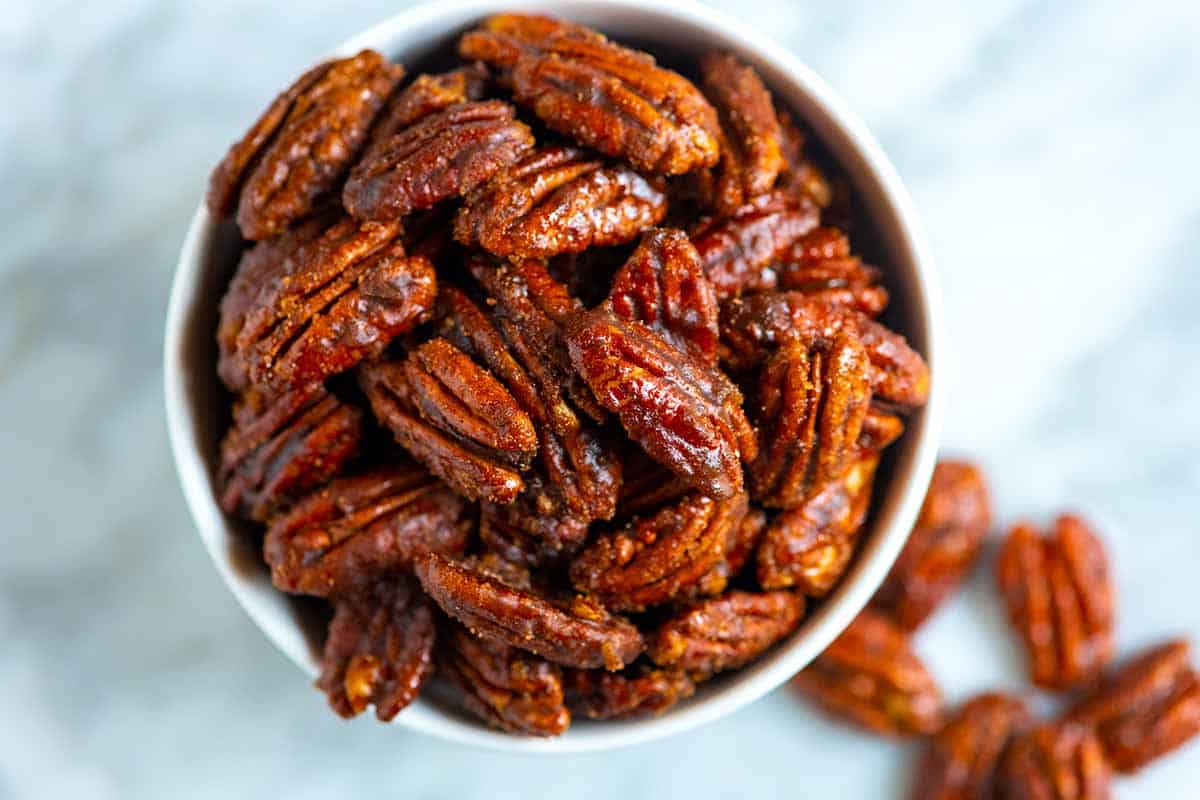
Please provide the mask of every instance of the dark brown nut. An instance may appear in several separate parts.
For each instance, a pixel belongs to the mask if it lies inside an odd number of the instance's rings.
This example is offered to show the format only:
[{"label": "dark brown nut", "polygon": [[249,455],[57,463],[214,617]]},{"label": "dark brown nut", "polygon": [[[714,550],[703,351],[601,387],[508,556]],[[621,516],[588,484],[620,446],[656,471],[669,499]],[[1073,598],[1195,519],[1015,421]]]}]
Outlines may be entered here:
[{"label": "dark brown nut", "polygon": [[1032,683],[1047,689],[1070,689],[1096,680],[1112,656],[1114,619],[1113,587],[1107,557],[1102,543],[1081,518],[1065,514],[1056,519],[1053,532],[1044,538],[1030,525],[1021,522],[1011,530],[1001,550],[997,566],[998,585],[1012,623],[1024,641],[1029,657]]},{"label": "dark brown nut", "polygon": [[612,611],[639,611],[674,599],[701,579],[721,561],[729,540],[747,512],[746,495],[737,495],[725,501],[693,493],[651,515],[636,519],[620,529],[599,533],[570,565],[570,579],[579,591],[593,595]]},{"label": "dark brown nut", "polygon": [[759,377],[756,401],[751,407],[751,417],[756,422],[758,434],[758,457],[747,468],[751,497],[765,506],[787,509],[797,507],[844,474],[858,455],[858,442],[870,401],[870,365],[863,345],[854,332],[843,330],[830,342],[807,342],[795,338],[782,345],[764,364]]},{"label": "dark brown nut", "polygon": [[264,558],[271,570],[273,584],[282,591],[324,597],[344,595],[395,571],[410,569],[413,557],[427,551],[456,556],[464,551],[474,526],[466,501],[417,465],[394,465],[377,468],[359,476],[337,479],[297,503],[291,510],[271,520],[264,541]]},{"label": "dark brown nut", "polygon": [[378,720],[389,721],[416,698],[425,680],[432,673],[432,658],[436,635],[433,611],[413,579],[399,573],[379,581],[362,591],[339,597],[335,604],[335,613],[328,630],[317,687],[326,693],[333,710],[342,717],[353,717],[372,704]]},{"label": "dark brown nut", "polygon": [[520,584],[495,566],[499,559],[455,561],[428,552],[416,560],[415,571],[427,593],[448,614],[461,622],[477,635],[529,651],[558,664],[582,668],[604,667],[614,671],[634,660],[643,650],[643,640],[636,628],[623,618],[611,615],[596,603],[580,596],[552,599]]},{"label": "dark brown nut", "polygon": [[663,219],[668,204],[662,191],[656,185],[624,165],[607,165],[572,147],[546,147],[532,152],[469,195],[455,222],[455,238],[465,245],[476,245],[498,256],[540,258],[628,242]]},{"label": "dark brown nut", "polygon": [[1009,741],[1028,727],[1031,717],[1021,698],[1003,694],[989,693],[976,696],[964,705],[930,741],[918,764],[914,785],[909,797],[913,800],[972,800],[995,797],[996,775],[1001,758]]},{"label": "dark brown nut", "polygon": [[722,306],[721,325],[723,356],[732,369],[740,371],[754,367],[766,359],[775,347],[792,338],[807,342],[832,341],[842,329],[854,329],[865,347],[872,366],[872,392],[876,398],[902,408],[918,408],[927,401],[930,387],[929,369],[923,358],[911,348],[903,337],[857,311],[819,297],[810,297],[800,291],[761,293],[729,301]]},{"label": "dark brown nut", "polygon": [[942,696],[936,682],[912,650],[907,636],[887,619],[867,609],[809,666],[795,676],[792,684],[831,715],[875,733],[891,736],[930,735],[940,729],[943,717]]},{"label": "dark brown nut", "polygon": [[1069,723],[1040,726],[1013,741],[1004,758],[999,781],[999,795],[1006,800],[1108,800],[1112,796],[1110,787],[1111,771],[1098,740],[1093,732],[1085,726]]},{"label": "dark brown nut", "polygon": [[564,703],[562,674],[559,667],[524,651],[501,643],[476,637],[459,625],[450,622],[444,628],[442,643],[437,653],[438,673],[448,678],[460,691],[459,699],[468,710],[493,727],[512,733],[536,736],[556,736],[564,732],[570,724],[570,714]]},{"label": "dark brown nut", "polygon": [[991,522],[988,492],[982,471],[974,464],[944,460],[937,465],[920,514],[904,549],[873,600],[875,606],[889,615],[902,628],[913,632],[961,584],[977,560]]},{"label": "dark brown nut", "polygon": [[343,204],[350,214],[364,220],[393,220],[472,191],[533,147],[534,140],[529,128],[514,117],[512,106],[498,100],[462,103],[432,114],[378,144],[355,166],[346,182],[342,195]]},{"label": "dark brown nut", "polygon": [[1132,774],[1154,760],[1176,749],[1200,733],[1200,676],[1190,663],[1190,644],[1183,640],[1171,640],[1143,651],[1106,678],[1102,684],[1068,713],[1067,718],[1095,727],[1110,764],[1119,772]]},{"label": "dark brown nut", "polygon": [[808,199],[822,209],[827,209],[833,203],[834,191],[826,177],[821,170],[805,151],[806,137],[789,112],[776,109],[781,132],[781,150],[785,163],[777,181],[777,188],[789,196]]},{"label": "dark brown nut", "polygon": [[485,66],[477,63],[463,66],[443,73],[419,75],[402,90],[396,93],[379,114],[372,128],[368,145],[363,154],[363,159],[369,158],[373,150],[385,143],[393,136],[429,116],[453,106],[484,99],[490,77]]},{"label": "dark brown nut", "polygon": [[755,447],[753,435],[742,409],[740,392],[720,370],[669,344],[647,326],[620,318],[604,306],[572,319],[566,334],[572,362],[601,405],[618,416],[628,435],[643,447],[647,453],[698,490],[716,498],[729,498],[743,491],[743,478],[740,460],[753,458]]},{"label": "dark brown nut", "polygon": [[791,246],[781,257],[777,270],[779,289],[797,291],[857,310],[874,318],[885,309],[889,299],[888,291],[879,284],[881,273],[877,268],[863,264],[861,259],[851,254],[849,240],[838,228],[822,227],[812,231]]},{"label": "dark brown nut", "polygon": [[379,53],[367,49],[352,57],[324,63],[309,70],[273,102],[212,173],[207,201],[210,213],[221,218],[235,211],[243,235],[250,240],[270,239],[313,211],[320,202],[334,191],[365,143],[372,122],[404,72],[401,66],[388,63]]},{"label": "dark brown nut", "polygon": [[613,312],[618,316],[645,324],[676,346],[687,349],[709,363],[716,364],[719,329],[719,310],[714,289],[706,276],[698,254],[691,242],[680,230],[656,229],[645,234],[640,244],[614,277],[609,297]]},{"label": "dark brown nut", "polygon": [[800,202],[777,192],[755,198],[726,215],[702,221],[690,235],[720,300],[747,293],[774,289],[778,284],[777,263],[793,244],[819,225],[819,212],[816,206],[806,202]]},{"label": "dark brown nut", "polygon": [[723,212],[731,212],[748,201],[771,190],[785,163],[781,147],[782,134],[770,93],[754,70],[729,53],[709,53],[700,62],[703,90],[718,112],[721,125],[721,157],[715,181],[715,206]]},{"label": "dark brown nut", "polygon": [[876,453],[865,451],[839,479],[830,482],[801,506],[781,512],[768,525],[756,552],[756,572],[758,581],[764,588],[775,589],[793,587],[809,597],[822,597],[832,589],[848,567],[857,543],[857,538],[868,509],[878,457]]},{"label": "dark brown nut", "polygon": [[519,104],[528,106],[548,127],[606,155],[623,158],[642,171],[666,174],[680,174],[716,164],[719,154],[719,128],[716,113],[695,85],[675,72],[658,66],[652,56],[611,43],[598,33],[545,18],[519,14],[501,14],[488,19],[481,28],[463,35],[458,48],[463,58],[480,60],[496,68]]},{"label": "dark brown nut", "polygon": [[684,670],[697,682],[725,670],[740,667],[755,659],[796,628],[804,614],[805,600],[799,595],[785,591],[759,593],[731,591],[719,597],[708,599],[683,610],[663,623],[647,646],[648,655],[659,665]]},{"label": "dark brown nut", "polygon": [[278,396],[252,389],[235,404],[233,423],[221,443],[221,461],[217,479],[221,507],[225,512],[260,522],[337,474],[358,454],[363,432],[363,415],[358,409],[344,404],[317,383]]},{"label": "dark brown nut", "polygon": [[879,452],[889,446],[901,436],[905,429],[903,421],[896,415],[871,405],[865,417],[859,443],[864,450]]},{"label": "dark brown nut", "polygon": [[592,719],[627,719],[659,715],[680,701],[692,695],[695,690],[694,682],[681,670],[655,668],[645,664],[638,664],[616,673],[599,670],[566,670],[564,680],[568,706],[576,713]]}]

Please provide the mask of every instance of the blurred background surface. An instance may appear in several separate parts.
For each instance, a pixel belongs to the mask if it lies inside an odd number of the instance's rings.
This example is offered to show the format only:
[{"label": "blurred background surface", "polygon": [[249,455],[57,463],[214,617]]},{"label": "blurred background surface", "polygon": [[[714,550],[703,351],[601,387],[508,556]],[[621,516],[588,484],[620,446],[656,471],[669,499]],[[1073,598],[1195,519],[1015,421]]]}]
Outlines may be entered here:
[{"label": "blurred background surface", "polygon": [[[0,20],[0,523],[0,798],[320,797],[368,792],[422,798],[749,796],[888,797],[901,795],[915,751],[909,746],[870,739],[818,719],[784,688],[726,720],[681,737],[613,754],[550,760],[466,750],[363,719],[344,724],[246,618],[219,580],[192,529],[171,465],[161,407],[161,327],[176,253],[211,166],[279,88],[341,39],[409,4],[392,0],[247,2],[8,0]],[[1073,506],[1097,519],[1117,568],[1122,652],[1173,633],[1200,638],[1200,412],[1200,5],[1189,1],[1130,4],[1121,0],[934,2],[741,0],[731,11],[793,48],[866,118],[911,188],[941,265],[950,348],[940,378],[950,386],[945,451],[979,458],[990,472],[1000,524]],[[978,689],[1019,685],[1023,667],[991,588],[988,563],[963,595],[922,630],[917,645],[955,702]],[[1199,744],[1118,786],[1122,798],[1192,797],[1200,769]]]}]

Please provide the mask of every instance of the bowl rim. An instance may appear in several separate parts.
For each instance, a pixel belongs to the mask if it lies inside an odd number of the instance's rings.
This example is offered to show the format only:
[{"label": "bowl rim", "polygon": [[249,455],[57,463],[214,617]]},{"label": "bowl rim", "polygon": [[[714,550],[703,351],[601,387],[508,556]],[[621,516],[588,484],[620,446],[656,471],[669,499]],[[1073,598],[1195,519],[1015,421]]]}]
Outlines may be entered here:
[{"label": "bowl rim", "polygon": [[[833,594],[804,622],[804,634],[776,649],[717,691],[653,718],[572,726],[563,736],[549,739],[513,736],[461,719],[421,698],[394,719],[400,726],[454,742],[508,752],[581,753],[626,747],[677,734],[724,717],[771,692],[819,654],[865,606],[896,559],[917,516],[935,464],[942,414],[941,300],[936,267],[910,195],[884,151],[864,123],[822,79],[779,42],[720,11],[688,1],[669,0],[430,0],[391,16],[344,41],[328,55],[340,56],[401,37],[404,31],[438,23],[467,15],[483,16],[503,10],[537,10],[570,18],[572,14],[627,14],[671,17],[734,41],[736,50],[772,65],[833,122],[878,185],[897,226],[899,240],[913,266],[913,294],[919,301],[915,314],[925,332],[925,355],[931,369],[931,393],[916,430],[917,442],[903,474],[892,478],[900,497],[887,520],[873,522],[871,547],[865,548]],[[214,566],[245,612],[281,652],[312,677],[317,670],[307,641],[294,620],[283,621],[254,585],[235,570],[224,544],[232,534],[215,499],[210,473],[195,439],[197,415],[188,397],[190,379],[184,354],[190,342],[185,329],[203,273],[206,249],[216,227],[201,198],[180,251],[167,311],[164,341],[164,385],[167,426],[175,466],[191,516]]]}]

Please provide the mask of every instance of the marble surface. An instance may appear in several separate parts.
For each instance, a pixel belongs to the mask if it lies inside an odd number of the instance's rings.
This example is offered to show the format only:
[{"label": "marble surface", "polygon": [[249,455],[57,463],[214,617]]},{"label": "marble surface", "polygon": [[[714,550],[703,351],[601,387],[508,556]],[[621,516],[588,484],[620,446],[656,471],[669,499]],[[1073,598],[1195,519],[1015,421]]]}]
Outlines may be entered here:
[{"label": "marble surface", "polygon": [[[367,791],[428,798],[746,796],[887,797],[900,795],[913,752],[908,746],[871,740],[820,720],[782,690],[727,719],[683,737],[614,754],[550,760],[471,751],[363,720],[343,724],[249,622],[220,583],[192,529],[169,461],[160,390],[161,325],[176,251],[210,166],[275,89],[329,46],[405,3],[358,0],[342,3],[8,0],[0,21],[0,504],[5,510],[0,600],[0,798],[318,797]],[[1000,521],[1076,506],[1100,521],[1117,565],[1123,651],[1172,632],[1200,637],[1196,504],[1200,494],[1200,269],[1200,47],[1200,5],[1187,1],[1132,4],[1119,0],[920,2],[741,0],[737,13],[783,40],[829,80],[871,124],[912,189],[942,266],[950,339],[947,450],[979,457],[991,470]],[[920,635],[918,645],[955,701],[986,687],[1020,685],[1020,661],[986,577],[982,576]],[[1190,797],[1200,773],[1199,744],[1118,787],[1120,798]]]}]

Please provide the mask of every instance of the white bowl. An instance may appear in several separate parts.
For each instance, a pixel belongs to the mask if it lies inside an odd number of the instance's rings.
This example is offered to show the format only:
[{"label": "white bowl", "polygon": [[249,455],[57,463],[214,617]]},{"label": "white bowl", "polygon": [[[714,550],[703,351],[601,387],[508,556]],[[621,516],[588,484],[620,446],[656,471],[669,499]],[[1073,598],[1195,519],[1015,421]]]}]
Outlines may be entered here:
[{"label": "white bowl", "polygon": [[[775,689],[819,654],[863,608],[896,558],[917,514],[934,465],[941,407],[939,369],[940,304],[932,258],[917,225],[911,199],[884,153],[867,129],[821,79],[767,35],[708,8],[671,0],[438,0],[399,14],[346,41],[333,55],[347,55],[369,46],[410,65],[452,42],[457,34],[492,12],[530,9],[594,26],[618,41],[659,42],[673,52],[697,53],[716,48],[732,50],[756,68],[781,101],[791,107],[847,175],[878,243],[875,261],[884,266],[893,299],[890,320],[927,359],[934,373],[931,402],[908,420],[907,433],[889,450],[878,480],[872,511],[856,560],[834,592],[818,605],[792,636],[749,667],[703,685],[694,697],[652,719],[593,723],[580,719],[561,738],[523,738],[493,731],[437,699],[422,698],[398,715],[397,724],[447,739],[509,751],[538,752],[582,752],[626,746],[677,733],[720,718]],[[226,399],[216,378],[214,333],[218,300],[236,259],[237,238],[229,224],[218,225],[200,203],[182,248],[166,319],[165,384],[167,418],[176,467],[195,523],[216,567],[239,602],[272,642],[311,677],[318,673],[319,643],[292,600],[274,589],[258,555],[236,521],[223,515],[217,504],[213,478]]]}]

